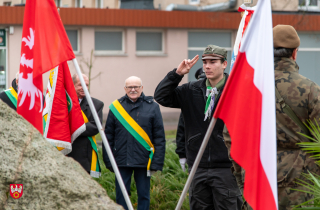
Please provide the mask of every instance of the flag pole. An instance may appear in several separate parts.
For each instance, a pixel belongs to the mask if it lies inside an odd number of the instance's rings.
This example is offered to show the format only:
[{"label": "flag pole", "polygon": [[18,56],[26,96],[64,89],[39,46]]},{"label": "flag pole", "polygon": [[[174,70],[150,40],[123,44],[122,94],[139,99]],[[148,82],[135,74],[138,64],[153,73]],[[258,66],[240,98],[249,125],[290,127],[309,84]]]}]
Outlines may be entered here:
[{"label": "flag pole", "polygon": [[189,189],[191,183],[199,164],[206,147],[212,132],[217,120],[216,118],[212,118],[206,133],[203,141],[200,148],[194,163],[192,167],[191,171],[189,175],[186,183],[183,190],[178,202],[177,206],[176,206],[175,210],[180,210],[182,206],[184,200]]},{"label": "flag pole", "polygon": [[121,176],[118,168],[114,158],[108,142],[103,129],[97,113],[87,88],[81,72],[77,61],[76,58],[72,59],[72,60],[77,72],[80,81],[86,96],[86,98],[88,102],[96,124],[99,130],[99,132],[102,138],[103,144],[106,150],[116,176],[118,182],[120,186],[121,190],[126,202],[127,206],[130,210],[134,210],[132,205],[126,189]]}]

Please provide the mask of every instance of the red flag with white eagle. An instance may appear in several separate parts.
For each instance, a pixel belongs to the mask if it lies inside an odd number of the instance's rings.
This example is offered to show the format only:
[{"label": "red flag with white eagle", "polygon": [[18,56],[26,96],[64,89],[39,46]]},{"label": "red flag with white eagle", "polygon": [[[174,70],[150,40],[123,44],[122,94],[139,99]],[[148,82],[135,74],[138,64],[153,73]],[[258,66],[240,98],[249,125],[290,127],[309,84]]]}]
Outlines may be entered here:
[{"label": "red flag with white eagle", "polygon": [[75,58],[72,48],[58,13],[54,0],[27,0],[25,8],[23,27],[22,38],[21,52],[18,94],[17,112],[32,124],[42,135],[43,129],[42,113],[43,107],[43,91],[42,74],[52,69],[65,61]]},{"label": "red flag with white eagle", "polygon": [[276,142],[275,91],[274,74],[273,49],[272,20],[272,13],[270,0],[259,0],[254,14],[246,30],[241,43],[240,51],[217,108],[214,117],[219,118],[223,120],[230,134],[231,140],[231,157],[245,170],[244,197],[254,210],[274,210],[278,209],[277,189],[277,162],[276,157],[277,153]]}]

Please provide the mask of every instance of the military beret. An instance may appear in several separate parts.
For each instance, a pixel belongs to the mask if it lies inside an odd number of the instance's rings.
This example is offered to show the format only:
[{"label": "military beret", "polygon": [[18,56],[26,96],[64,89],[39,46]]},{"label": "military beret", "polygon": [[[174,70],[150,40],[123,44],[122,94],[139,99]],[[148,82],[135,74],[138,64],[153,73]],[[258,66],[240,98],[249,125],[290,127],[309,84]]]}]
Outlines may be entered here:
[{"label": "military beret", "polygon": [[273,38],[274,48],[289,48],[294,49],[299,47],[300,45],[300,39],[296,31],[292,26],[288,25],[278,25],[273,28]]},{"label": "military beret", "polygon": [[202,56],[202,60],[209,59],[213,59],[217,60],[222,59],[227,60],[227,50],[218,46],[212,45],[208,45],[205,49]]}]

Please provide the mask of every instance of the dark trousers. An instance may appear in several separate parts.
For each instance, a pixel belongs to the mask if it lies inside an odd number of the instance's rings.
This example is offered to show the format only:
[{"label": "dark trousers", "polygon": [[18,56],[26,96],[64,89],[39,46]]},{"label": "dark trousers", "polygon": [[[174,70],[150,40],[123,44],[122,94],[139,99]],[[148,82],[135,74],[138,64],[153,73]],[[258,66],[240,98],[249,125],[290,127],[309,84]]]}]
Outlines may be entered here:
[{"label": "dark trousers", "polygon": [[[134,179],[136,183],[138,198],[138,210],[147,210],[149,209],[150,201],[150,177],[147,177],[147,169],[145,168],[131,168],[127,167],[129,168],[119,168],[120,173],[127,191],[130,196],[130,189],[132,173],[134,172]],[[127,206],[120,187],[116,178],[116,202],[124,207],[124,209],[128,210]]]},{"label": "dark trousers", "polygon": [[190,209],[195,210],[240,210],[242,205],[242,198],[241,193],[237,185],[236,179],[232,173],[230,168],[198,168],[193,179],[189,189],[190,199]]}]

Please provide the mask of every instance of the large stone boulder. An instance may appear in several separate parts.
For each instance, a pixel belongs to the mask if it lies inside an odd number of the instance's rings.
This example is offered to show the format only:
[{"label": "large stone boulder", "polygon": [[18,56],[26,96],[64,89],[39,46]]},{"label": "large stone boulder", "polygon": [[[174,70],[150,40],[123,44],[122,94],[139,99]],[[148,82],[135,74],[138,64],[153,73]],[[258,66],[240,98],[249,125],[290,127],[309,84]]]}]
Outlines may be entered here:
[{"label": "large stone boulder", "polygon": [[[123,208],[112,201],[107,195],[106,191],[94,180],[86,172],[79,163],[70,158],[66,157],[44,139],[40,133],[30,124],[13,110],[0,100],[0,209],[30,209],[34,210],[39,209],[98,209],[119,210]],[[21,198],[17,199],[13,199],[9,193],[9,188],[10,184],[23,184],[23,194]]]}]

